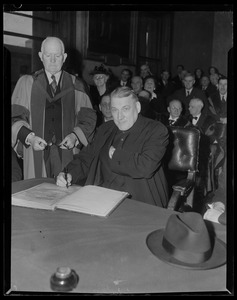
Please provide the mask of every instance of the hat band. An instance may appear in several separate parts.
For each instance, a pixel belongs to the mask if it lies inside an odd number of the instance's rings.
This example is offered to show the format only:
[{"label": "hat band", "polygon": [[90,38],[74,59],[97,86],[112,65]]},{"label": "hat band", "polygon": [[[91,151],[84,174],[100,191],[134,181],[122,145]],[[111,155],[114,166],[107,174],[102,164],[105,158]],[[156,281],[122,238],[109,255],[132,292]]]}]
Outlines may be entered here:
[{"label": "hat band", "polygon": [[182,262],[190,264],[197,264],[202,263],[207,260],[208,260],[212,253],[212,249],[211,248],[208,250],[202,253],[198,253],[187,251],[180,249],[179,249],[174,246],[164,237],[163,238],[162,245],[164,249],[176,259]]}]

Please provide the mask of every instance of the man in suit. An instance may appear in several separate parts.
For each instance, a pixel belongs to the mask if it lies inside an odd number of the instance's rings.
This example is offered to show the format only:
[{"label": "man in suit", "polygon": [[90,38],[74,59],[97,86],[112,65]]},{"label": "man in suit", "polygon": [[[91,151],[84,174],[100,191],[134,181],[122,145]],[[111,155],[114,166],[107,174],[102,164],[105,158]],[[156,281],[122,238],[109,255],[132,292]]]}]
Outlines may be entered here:
[{"label": "man in suit", "polygon": [[120,79],[118,86],[126,86],[131,87],[131,85],[132,71],[130,69],[126,68],[124,68],[123,70],[122,68]]},{"label": "man in suit", "polygon": [[99,105],[99,111],[97,117],[97,127],[104,123],[105,122],[112,120],[113,120],[113,118],[111,112],[111,104],[110,93],[106,93],[101,97],[101,101]]},{"label": "man in suit", "polygon": [[86,146],[92,139],[96,124],[96,115],[92,108],[91,102],[84,85],[79,79],[65,71],[61,69],[67,57],[63,43],[58,37],[48,37],[41,43],[41,50],[38,54],[43,64],[44,68],[36,72],[32,75],[24,75],[20,77],[12,94],[12,147],[23,159],[24,164],[23,168],[24,174],[24,179],[46,177],[55,177],[67,163],[73,159],[73,154],[77,151],[79,147]]},{"label": "man in suit", "polygon": [[133,76],[131,80],[131,86],[132,88],[136,94],[136,95],[140,94],[138,93],[141,92],[143,88],[143,81],[141,77],[139,76]]},{"label": "man in suit", "polygon": [[161,94],[163,99],[166,105],[167,101],[167,97],[174,93],[175,89],[176,89],[175,84],[176,83],[172,82],[170,77],[171,75],[169,71],[169,70],[164,69],[161,73],[161,77],[159,81],[158,79],[158,82],[156,90]]},{"label": "man in suit", "polygon": [[111,110],[114,121],[102,124],[99,128],[92,143],[86,147],[82,149],[77,158],[68,164],[68,173],[66,182],[64,172],[60,173],[57,178],[56,184],[65,188],[67,181],[69,185],[75,184],[86,178],[86,184],[97,185],[117,190],[126,191],[130,194],[132,199],[161,207],[166,207],[168,202],[168,193],[167,184],[162,165],[162,160],[168,144],[168,130],[162,123],[142,116],[139,113],[141,109],[141,105],[136,94],[130,88],[124,87],[119,87],[111,93]]},{"label": "man in suit", "polygon": [[227,95],[228,81],[226,77],[221,77],[218,82],[218,89],[214,94],[210,95],[209,99],[208,99],[211,105],[210,110],[212,110],[213,114],[215,114],[218,120],[225,124],[226,124],[227,120]]},{"label": "man in suit", "polygon": [[143,80],[148,76],[154,75],[151,73],[151,71],[149,65],[145,64],[144,64],[140,66],[140,76]]},{"label": "man in suit", "polygon": [[183,109],[181,101],[177,100],[178,99],[174,99],[170,101],[168,106],[167,108],[168,114],[162,116],[161,122],[165,125],[168,126],[174,126],[185,127],[190,125],[190,121],[185,117],[182,115],[182,111]]},{"label": "man in suit", "polygon": [[210,82],[210,81],[209,77],[204,75],[203,77],[202,75],[200,82],[201,84],[199,88],[203,91],[204,91],[205,94],[207,98],[218,90],[217,89],[214,85],[213,86]]},{"label": "man in suit", "polygon": [[198,98],[194,98],[190,100],[189,107],[190,116],[189,117],[193,126],[197,127],[201,132],[201,133],[206,135],[210,137],[212,136],[212,131],[214,134],[214,127],[212,130],[212,124],[213,126],[216,122],[216,118],[212,115],[210,114],[206,114],[204,110],[203,111],[204,105],[203,100]]},{"label": "man in suit", "polygon": [[184,78],[183,81],[184,87],[176,91],[170,96],[168,98],[168,102],[172,99],[177,99],[181,101],[183,103],[184,107],[184,115],[188,117],[189,111],[189,103],[191,99],[196,98],[197,98],[202,100],[204,104],[203,110],[207,115],[209,112],[209,104],[206,96],[204,92],[198,88],[194,87],[195,79],[194,75],[189,73],[187,73]]},{"label": "man in suit", "polygon": [[182,81],[183,79],[181,73],[182,75],[182,71],[187,71],[183,68],[185,67],[181,64],[178,64],[176,67],[177,74],[172,78],[172,81],[175,85],[175,90],[181,89],[183,87],[183,83]]}]

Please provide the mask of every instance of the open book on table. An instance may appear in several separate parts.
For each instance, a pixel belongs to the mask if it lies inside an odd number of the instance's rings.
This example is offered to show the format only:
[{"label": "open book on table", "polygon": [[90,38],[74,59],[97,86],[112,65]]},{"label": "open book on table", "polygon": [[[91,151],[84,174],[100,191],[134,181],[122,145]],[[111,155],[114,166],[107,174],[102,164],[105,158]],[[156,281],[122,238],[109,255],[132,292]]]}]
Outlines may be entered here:
[{"label": "open book on table", "polygon": [[61,209],[105,217],[109,215],[129,194],[127,192],[119,191],[102,187],[90,185],[84,186],[83,187],[74,185],[68,188],[64,187],[60,187],[52,183],[43,183],[28,189],[12,194],[12,205],[31,208],[51,210]]}]

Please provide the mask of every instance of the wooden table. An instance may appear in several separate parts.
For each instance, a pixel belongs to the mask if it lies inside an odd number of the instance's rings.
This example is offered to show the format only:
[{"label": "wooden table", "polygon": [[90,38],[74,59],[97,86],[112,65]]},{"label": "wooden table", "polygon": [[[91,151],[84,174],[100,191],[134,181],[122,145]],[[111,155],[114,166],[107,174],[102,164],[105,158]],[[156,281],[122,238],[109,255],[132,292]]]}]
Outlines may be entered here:
[{"label": "wooden table", "polygon": [[[50,278],[59,266],[67,266],[75,270],[79,276],[79,282],[73,293],[128,294],[136,294],[200,292],[226,291],[226,265],[210,270],[190,270],[172,266],[160,260],[151,253],[146,244],[146,238],[153,231],[165,227],[168,217],[175,212],[139,202],[126,198],[108,218],[104,218],[60,210],[50,211],[27,208],[12,207],[11,267],[11,290],[29,292],[50,292]],[[32,179],[13,183],[12,188],[13,193],[40,183],[50,179]],[[220,224],[213,224],[215,233],[221,240],[226,241],[226,227]]]}]

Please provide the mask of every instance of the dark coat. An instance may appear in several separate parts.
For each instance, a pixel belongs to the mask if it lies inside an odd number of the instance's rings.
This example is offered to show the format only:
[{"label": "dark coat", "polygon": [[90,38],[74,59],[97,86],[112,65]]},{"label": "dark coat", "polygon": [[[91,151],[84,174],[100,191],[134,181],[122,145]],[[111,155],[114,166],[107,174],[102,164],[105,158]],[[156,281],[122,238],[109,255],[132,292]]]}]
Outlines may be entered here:
[{"label": "dark coat", "polygon": [[156,97],[154,97],[150,100],[150,104],[151,108],[159,114],[166,112],[166,107],[165,102],[162,96],[159,92],[156,92]]},{"label": "dark coat", "polygon": [[90,95],[93,107],[97,112],[99,109],[99,105],[101,101],[101,99],[103,95],[100,95],[96,86],[92,85],[90,87]]},{"label": "dark coat", "polygon": [[[205,113],[201,113],[201,114],[196,124],[192,126],[194,126],[198,128],[201,132],[201,133],[205,135],[210,136],[210,132],[212,129],[212,125],[213,127],[216,123],[216,120],[214,116],[210,115],[206,115]],[[191,118],[189,115],[189,119],[191,120]]]},{"label": "dark coat", "polygon": [[[120,80],[116,80],[114,85],[115,87],[115,88],[123,86],[122,84],[121,86],[121,80],[119,79]],[[126,86],[130,88],[132,88],[131,85],[131,80],[129,79],[126,83],[125,87]]]},{"label": "dark coat", "polygon": [[220,95],[221,94],[217,91],[216,93],[212,94],[209,98],[211,99],[210,104],[211,102],[211,107],[213,107],[213,112],[217,117],[217,119],[227,117],[227,103],[226,101],[222,102]]},{"label": "dark coat", "polygon": [[[115,151],[112,158],[109,162],[111,173],[110,188],[130,192],[132,199],[161,207],[166,207],[168,202],[168,193],[167,184],[162,167],[163,159],[168,143],[168,131],[166,127],[159,122],[140,116],[139,117],[129,132],[123,143]],[[99,185],[103,186],[101,170],[101,163],[99,156],[102,148],[106,146],[108,150],[118,130],[117,126],[108,122],[101,125],[96,133],[94,141],[80,152],[77,158],[72,161],[68,166],[68,172],[72,174],[73,183],[77,183],[86,178],[86,184]]]},{"label": "dark coat", "polygon": [[159,80],[157,86],[157,91],[161,94],[163,99],[164,99],[164,103],[166,104],[167,100],[166,101],[167,97],[168,97],[173,94],[176,89],[175,83],[171,82],[173,81],[168,81],[166,85],[165,86],[162,80]]},{"label": "dark coat", "polygon": [[[181,115],[180,116],[171,126],[181,127],[185,127],[190,125],[190,121],[185,117]],[[168,114],[163,114],[160,120],[165,126],[169,126],[169,114],[167,113]]]},{"label": "dark coat", "polygon": [[172,78],[172,82],[173,82],[175,86],[175,90],[178,90],[182,88],[183,86],[182,78],[181,80],[180,78],[177,74],[176,76]]},{"label": "dark coat", "polygon": [[157,120],[158,116],[158,113],[154,110],[151,104],[151,102],[150,100],[143,97],[139,96],[139,101],[141,105],[141,112],[140,112],[142,116],[155,120]]},{"label": "dark coat", "polygon": [[215,93],[216,93],[217,89],[216,86],[212,85],[214,84],[209,83],[209,84],[205,90],[203,90],[201,86],[199,88],[204,92],[205,92],[206,97],[208,97]]}]

